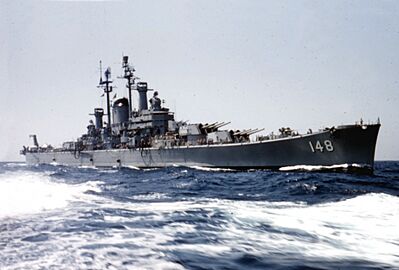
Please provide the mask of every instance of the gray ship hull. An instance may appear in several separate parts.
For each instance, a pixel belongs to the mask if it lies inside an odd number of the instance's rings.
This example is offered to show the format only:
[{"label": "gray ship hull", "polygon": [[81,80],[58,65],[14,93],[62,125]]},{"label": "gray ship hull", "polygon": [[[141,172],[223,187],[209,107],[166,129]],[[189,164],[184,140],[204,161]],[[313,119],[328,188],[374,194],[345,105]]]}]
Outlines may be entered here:
[{"label": "gray ship hull", "polygon": [[32,152],[26,153],[26,163],[31,164],[56,164],[69,166],[124,167],[148,168],[174,166],[196,166],[216,168],[248,169],[277,168],[300,165],[321,166],[330,166],[340,164],[357,164],[372,171],[377,137],[380,126],[378,123],[371,125],[356,125],[342,126],[335,129],[310,134],[256,142],[206,145],[188,146],[179,146],[168,148],[119,149],[83,151],[79,152],[73,151],[62,151]]}]

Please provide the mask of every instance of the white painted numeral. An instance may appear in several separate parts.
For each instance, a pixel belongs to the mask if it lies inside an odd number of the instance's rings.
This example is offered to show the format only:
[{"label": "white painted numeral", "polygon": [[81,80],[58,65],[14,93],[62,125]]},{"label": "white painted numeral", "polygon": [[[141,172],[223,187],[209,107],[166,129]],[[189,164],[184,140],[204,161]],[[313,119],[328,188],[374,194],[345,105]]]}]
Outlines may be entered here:
[{"label": "white painted numeral", "polygon": [[311,141],[308,142],[311,150],[314,153],[318,151],[323,153],[324,149],[329,152],[335,151],[334,150],[333,143],[329,140],[325,140],[322,144],[318,139],[314,145]]},{"label": "white painted numeral", "polygon": [[310,147],[312,152],[315,153],[315,150],[313,146],[311,141],[309,141],[309,145]]},{"label": "white painted numeral", "polygon": [[329,140],[325,140],[324,143],[325,146],[327,151],[331,152],[335,150],[334,149],[332,142]]},{"label": "white painted numeral", "polygon": [[318,151],[323,152],[323,148],[324,149],[321,143],[319,142],[321,141],[317,141],[316,144],[316,148],[315,146],[316,150],[320,150]]}]

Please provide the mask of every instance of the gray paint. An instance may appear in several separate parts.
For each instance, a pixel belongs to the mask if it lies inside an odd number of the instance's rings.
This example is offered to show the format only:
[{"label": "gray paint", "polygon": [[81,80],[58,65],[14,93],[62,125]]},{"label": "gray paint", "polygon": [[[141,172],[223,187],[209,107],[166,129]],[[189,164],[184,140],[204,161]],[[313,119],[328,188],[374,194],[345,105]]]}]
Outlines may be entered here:
[{"label": "gray paint", "polygon": [[95,125],[96,129],[102,129],[103,127],[103,120],[104,110],[101,108],[95,108],[94,111],[95,121]]},{"label": "gray paint", "polygon": [[147,83],[145,82],[141,82],[137,83],[137,90],[139,94],[139,111],[147,110],[148,109],[147,94],[148,89],[147,87]]},{"label": "gray paint", "polygon": [[[346,126],[330,131],[325,131],[306,135],[259,142],[212,145],[172,147],[168,148],[120,149],[89,151],[78,153],[72,151],[43,153],[26,153],[26,159],[28,164],[50,163],[55,162],[60,165],[105,167],[120,166],[129,166],[142,168],[151,167],[163,167],[176,165],[185,166],[199,166],[241,169],[256,168],[277,168],[298,165],[315,165],[328,166],[340,164],[359,164],[372,170],[374,162],[375,147],[380,124],[373,125],[354,125]],[[323,142],[327,140],[332,141],[333,151],[312,151],[309,142],[315,145],[317,141]]]},{"label": "gray paint", "polygon": [[113,124],[120,124],[126,122],[128,122],[129,118],[129,104],[128,99],[125,98],[121,98],[114,101],[112,110]]},{"label": "gray paint", "polygon": [[[162,167],[174,165],[199,166],[231,168],[274,168],[297,165],[322,165],[326,166],[340,164],[360,164],[372,169],[374,164],[374,155],[377,136],[380,124],[363,125],[362,120],[359,124],[327,129],[311,134],[301,135],[289,128],[280,128],[280,135],[271,135],[260,138],[255,142],[250,142],[250,135],[260,131],[259,129],[233,130],[217,130],[230,123],[190,124],[175,121],[174,114],[167,108],[161,108],[160,99],[157,98],[157,104],[148,109],[147,95],[148,87],[146,82],[136,82],[132,81],[134,88],[139,92],[139,110],[130,112],[128,98],[120,98],[114,101],[112,109],[113,123],[99,129],[100,113],[95,111],[96,121],[96,126],[91,122],[86,133],[79,137],[75,143],[71,144],[75,147],[59,148],[45,147],[25,148],[21,151],[26,157],[28,163],[35,164],[56,162],[63,165],[106,166]],[[105,81],[100,80],[103,88],[107,95],[107,111],[109,111],[109,92],[112,91],[110,68],[105,71]],[[177,130],[169,132],[170,121],[177,125]],[[128,57],[123,57],[122,68],[126,71]],[[128,84],[127,89],[131,90],[132,85]],[[158,95],[155,91],[154,97]]]}]

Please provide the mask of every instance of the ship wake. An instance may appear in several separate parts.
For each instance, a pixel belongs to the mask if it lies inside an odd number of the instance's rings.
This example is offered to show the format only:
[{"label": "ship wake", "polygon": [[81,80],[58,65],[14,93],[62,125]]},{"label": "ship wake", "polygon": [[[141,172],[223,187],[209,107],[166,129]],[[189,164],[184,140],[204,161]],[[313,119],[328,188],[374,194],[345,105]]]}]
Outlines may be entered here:
[{"label": "ship wake", "polygon": [[287,166],[281,167],[280,166],[279,171],[304,171],[331,172],[343,172],[364,173],[372,173],[372,169],[371,167],[366,165],[358,164],[352,163],[354,164],[338,164],[329,166],[317,165],[301,165]]}]

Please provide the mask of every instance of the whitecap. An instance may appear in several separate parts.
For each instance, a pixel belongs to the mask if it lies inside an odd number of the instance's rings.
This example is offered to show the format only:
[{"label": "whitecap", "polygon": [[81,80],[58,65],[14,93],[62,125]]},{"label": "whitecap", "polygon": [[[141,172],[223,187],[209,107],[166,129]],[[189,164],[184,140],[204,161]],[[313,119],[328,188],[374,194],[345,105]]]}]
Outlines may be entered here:
[{"label": "whitecap", "polygon": [[358,164],[337,164],[335,165],[328,166],[318,165],[303,165],[285,166],[278,169],[281,171],[315,171],[326,170],[343,169],[347,169],[351,167],[360,168],[364,167]]},{"label": "whitecap", "polygon": [[102,182],[96,181],[85,182],[81,184],[73,185],[51,181],[51,179],[48,173],[20,172],[11,172],[0,175],[0,218],[4,217],[17,216],[23,214],[31,214],[38,213],[43,211],[66,207],[70,202],[79,200],[86,196],[85,192],[89,191],[101,192],[99,185]]},{"label": "whitecap", "polygon": [[22,167],[26,167],[27,165],[26,163],[22,162],[11,162],[9,163],[5,163],[4,166],[10,168]]},{"label": "whitecap", "polygon": [[80,169],[89,169],[98,170],[98,168],[96,166],[92,165],[81,165],[77,167]]},{"label": "whitecap", "polygon": [[210,167],[194,166],[188,166],[189,168],[203,171],[216,172],[231,172],[236,170],[225,168],[218,168]]},{"label": "whitecap", "polygon": [[135,170],[142,170],[140,168],[132,165],[122,165],[123,169],[124,168]]},{"label": "whitecap", "polygon": [[167,195],[167,194],[155,192],[154,193],[144,194],[135,195],[130,197],[131,199],[138,200],[152,200],[161,199],[170,198]]}]

